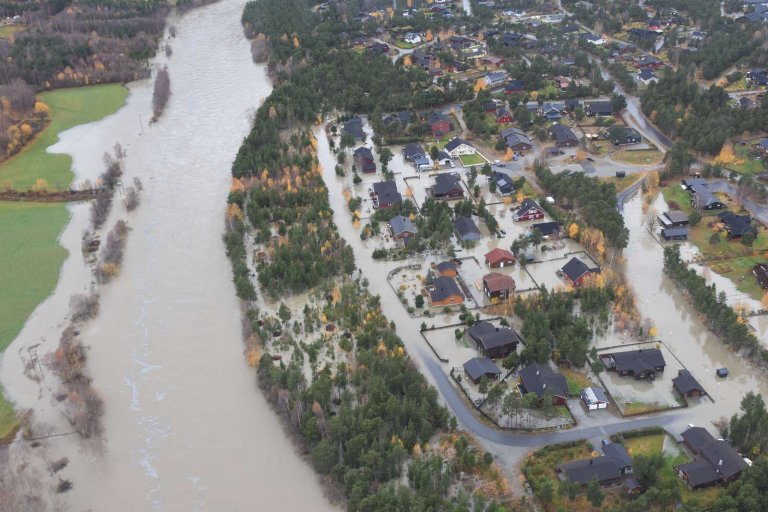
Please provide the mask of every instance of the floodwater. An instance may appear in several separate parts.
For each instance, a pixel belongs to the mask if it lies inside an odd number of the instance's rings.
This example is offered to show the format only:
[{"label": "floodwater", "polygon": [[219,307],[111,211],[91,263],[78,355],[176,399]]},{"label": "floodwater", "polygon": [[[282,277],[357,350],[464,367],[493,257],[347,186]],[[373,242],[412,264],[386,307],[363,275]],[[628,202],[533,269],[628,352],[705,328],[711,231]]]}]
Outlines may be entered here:
[{"label": "floodwater", "polygon": [[[150,126],[152,84],[148,81],[133,83],[127,105],[110,118],[66,132],[56,149],[72,154],[78,181],[97,176],[102,170],[101,155],[119,141],[126,149],[124,183],[139,175],[144,185],[142,205],[129,215],[117,199],[108,227],[125,217],[131,229],[120,276],[101,290],[101,314],[83,329],[82,340],[89,348],[89,372],[106,405],[102,441],[66,436],[49,439],[38,452],[49,461],[67,455],[71,464],[59,475],[73,481],[74,489],[64,496],[72,510],[155,511],[331,510],[313,470],[296,454],[277,417],[255,385],[255,373],[244,364],[239,307],[221,237],[232,161],[250,125],[249,115],[272,90],[263,66],[253,65],[239,19],[246,0],[225,0],[168,20],[179,29],[170,60],[158,55],[157,64],[170,68],[172,96],[159,122]],[[72,219],[61,240],[70,252],[55,293],[37,309],[2,361],[2,383],[19,406],[34,408],[36,418],[57,434],[70,430],[51,398],[52,377],[46,375],[41,387],[21,374],[28,347],[38,343],[41,356],[53,348],[64,325],[69,295],[87,289],[91,280],[80,255],[79,240],[88,218],[87,206],[73,206]]]},{"label": "floodwater", "polygon": [[[705,327],[701,318],[663,271],[663,248],[648,232],[643,224],[645,216],[642,212],[642,199],[638,194],[626,204],[624,211],[625,222],[630,231],[629,247],[624,251],[627,258],[627,274],[636,294],[638,306],[642,315],[649,318],[657,328],[658,336],[714,399],[714,404],[705,402],[690,410],[692,420],[698,419],[700,425],[705,425],[722,416],[728,417],[737,411],[742,397],[750,390],[768,396],[767,374],[745,362],[744,358],[730,349]],[[727,367],[730,375],[725,379],[716,378],[715,369]],[[654,206],[658,212],[666,211],[666,204],[660,195]]]}]

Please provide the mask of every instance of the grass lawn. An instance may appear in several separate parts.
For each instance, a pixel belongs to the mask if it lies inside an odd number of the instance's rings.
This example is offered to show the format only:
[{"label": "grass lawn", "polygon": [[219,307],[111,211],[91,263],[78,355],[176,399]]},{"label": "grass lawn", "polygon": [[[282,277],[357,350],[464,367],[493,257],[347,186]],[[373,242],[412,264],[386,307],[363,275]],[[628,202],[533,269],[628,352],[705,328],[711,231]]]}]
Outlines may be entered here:
[{"label": "grass lawn", "polygon": [[670,205],[670,209],[678,209],[690,215],[694,211],[690,203],[690,193],[682,188],[681,184],[678,182],[673,182],[662,188],[661,191],[666,201]]},{"label": "grass lawn", "polygon": [[15,430],[19,423],[18,419],[11,403],[7,402],[1,394],[2,390],[0,388],[0,443]]},{"label": "grass lawn", "polygon": [[16,336],[27,318],[38,304],[51,293],[57,281],[60,267],[66,255],[66,250],[58,244],[58,237],[69,219],[69,213],[64,204],[58,203],[24,203],[0,202],[0,283],[4,284],[0,288],[0,351],[4,350]]},{"label": "grass lawn", "polygon": [[746,81],[746,77],[742,77],[741,79],[727,86],[725,89],[727,92],[744,91],[748,89]]},{"label": "grass lawn", "polygon": [[395,42],[395,46],[402,49],[411,49],[417,46],[416,44],[408,43],[403,40],[398,40]]},{"label": "grass lawn", "polygon": [[763,172],[765,168],[762,161],[754,157],[751,150],[748,146],[735,146],[734,151],[736,155],[738,162],[731,163],[726,166],[727,170],[736,172],[745,175],[752,175]]},{"label": "grass lawn", "polygon": [[614,160],[631,164],[644,165],[651,165],[660,163],[663,158],[663,154],[657,150],[653,149],[636,150],[632,151],[632,150],[623,149],[613,154],[612,157]]},{"label": "grass lawn", "polygon": [[662,453],[663,445],[665,435],[663,432],[658,434],[654,434],[630,438],[625,440],[624,445],[630,456],[636,456],[642,454],[648,456]]},{"label": "grass lawn", "polygon": [[620,192],[628,188],[642,178],[642,174],[629,174],[622,178],[619,178],[614,176],[606,177],[602,177],[598,178],[601,182],[612,183],[616,186],[616,190]]},{"label": "grass lawn", "polygon": [[763,263],[768,259],[768,255],[765,254],[748,257],[743,257],[729,260],[722,262],[715,262],[709,266],[715,272],[731,280],[736,286],[739,291],[749,294],[755,300],[761,300],[765,291],[757,282],[752,272],[752,267],[759,263]]},{"label": "grass lawn", "polygon": [[479,152],[475,154],[465,155],[460,155],[459,158],[464,166],[480,165],[485,163],[489,161],[483,157]]},{"label": "grass lawn", "polygon": [[566,378],[568,386],[568,393],[572,396],[579,396],[582,389],[592,386],[593,384],[584,374],[569,368],[560,368],[559,370]]},{"label": "grass lawn", "polygon": [[63,189],[69,187],[73,178],[71,167],[71,158],[67,155],[47,153],[45,149],[57,142],[59,133],[74,126],[98,120],[118,110],[124,103],[127,97],[128,91],[123,85],[110,84],[57,90],[40,94],[40,99],[49,106],[51,114],[51,124],[40,133],[38,137],[17,154],[0,167],[0,183],[10,179],[16,189],[29,189],[39,177],[46,179],[50,187]]},{"label": "grass lawn", "polygon": [[15,24],[11,25],[6,25],[0,26],[0,39],[8,39],[12,35],[20,31],[25,29],[27,27],[20,25]]}]

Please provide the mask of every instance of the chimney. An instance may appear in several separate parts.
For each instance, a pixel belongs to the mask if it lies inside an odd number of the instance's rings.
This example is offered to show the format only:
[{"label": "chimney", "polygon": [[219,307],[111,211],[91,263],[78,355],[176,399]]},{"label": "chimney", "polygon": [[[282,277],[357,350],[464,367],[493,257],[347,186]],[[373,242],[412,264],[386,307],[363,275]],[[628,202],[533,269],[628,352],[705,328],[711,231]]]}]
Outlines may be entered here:
[{"label": "chimney", "polygon": [[723,460],[721,458],[718,463],[718,465],[720,468],[723,464]]},{"label": "chimney", "polygon": [[537,368],[536,373],[537,377],[540,373],[540,372]]},{"label": "chimney", "polygon": [[545,382],[542,386],[542,389],[546,389],[547,385]]},{"label": "chimney", "polygon": [[593,463],[593,459],[590,459],[589,462],[590,465],[594,464]]}]

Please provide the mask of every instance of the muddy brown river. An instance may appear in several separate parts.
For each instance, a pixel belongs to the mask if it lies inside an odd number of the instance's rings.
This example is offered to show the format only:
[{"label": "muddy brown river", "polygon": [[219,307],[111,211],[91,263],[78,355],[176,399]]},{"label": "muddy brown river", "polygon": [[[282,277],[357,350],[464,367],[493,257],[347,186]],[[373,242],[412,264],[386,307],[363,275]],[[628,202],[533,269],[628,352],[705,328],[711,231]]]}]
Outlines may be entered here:
[{"label": "muddy brown river", "polygon": [[[101,290],[101,314],[82,331],[82,339],[89,348],[89,373],[106,403],[103,441],[81,440],[75,435],[52,438],[36,453],[47,461],[67,455],[71,464],[60,474],[75,484],[64,500],[72,511],[161,511],[332,510],[312,469],[296,454],[279,421],[255,385],[255,373],[244,364],[239,307],[221,237],[232,161],[249,127],[249,114],[272,90],[263,66],[254,65],[239,21],[246,0],[224,0],[168,21],[179,29],[168,64],[173,94],[160,121],[150,127],[151,82],[131,83],[127,105],[110,118],[66,132],[55,149],[72,154],[78,180],[96,177],[102,170],[101,155],[119,141],[127,150],[124,183],[139,175],[145,187],[142,205],[129,215],[118,202],[107,225],[125,217],[131,228],[121,276]],[[61,239],[70,252],[55,293],[38,308],[2,360],[2,383],[19,406],[33,408],[37,419],[55,434],[70,430],[51,397],[50,376],[41,386],[21,375],[29,347],[39,343],[40,355],[53,348],[64,323],[69,295],[87,289],[91,281],[79,250],[79,238],[87,222],[87,207],[72,206],[72,220]],[[166,56],[158,56],[156,64],[165,65]]]}]

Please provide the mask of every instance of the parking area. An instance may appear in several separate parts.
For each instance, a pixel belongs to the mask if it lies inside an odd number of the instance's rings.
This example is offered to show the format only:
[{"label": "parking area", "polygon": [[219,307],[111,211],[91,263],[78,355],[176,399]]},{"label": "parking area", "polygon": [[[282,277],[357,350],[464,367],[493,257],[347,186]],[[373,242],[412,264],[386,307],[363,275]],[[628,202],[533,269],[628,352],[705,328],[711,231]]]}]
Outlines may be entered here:
[{"label": "parking area", "polygon": [[605,388],[610,394],[623,415],[655,411],[684,406],[685,402],[673,388],[672,379],[678,375],[678,371],[685,368],[663,343],[659,342],[645,343],[629,344],[598,351],[598,355],[613,352],[621,352],[649,348],[660,348],[666,365],[663,373],[657,374],[655,381],[638,381],[632,376],[623,377],[612,371],[605,371],[600,373],[600,377]]}]

